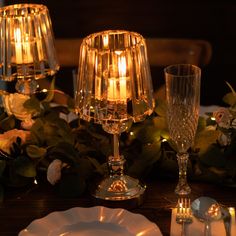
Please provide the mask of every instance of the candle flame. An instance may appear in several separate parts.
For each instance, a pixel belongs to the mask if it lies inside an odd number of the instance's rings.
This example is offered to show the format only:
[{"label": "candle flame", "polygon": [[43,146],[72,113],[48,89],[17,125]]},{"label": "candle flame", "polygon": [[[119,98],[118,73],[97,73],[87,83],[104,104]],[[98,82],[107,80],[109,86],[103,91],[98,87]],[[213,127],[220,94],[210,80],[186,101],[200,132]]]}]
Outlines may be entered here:
[{"label": "candle flame", "polygon": [[119,76],[121,77],[125,77],[126,75],[126,58],[123,56],[122,56],[118,58],[118,64]]},{"label": "candle flame", "polygon": [[15,42],[20,43],[22,42],[21,37],[21,32],[19,28],[17,28],[14,30],[14,34]]},{"label": "candle flame", "polygon": [[103,44],[104,48],[108,48],[108,35],[104,35],[103,38]]}]

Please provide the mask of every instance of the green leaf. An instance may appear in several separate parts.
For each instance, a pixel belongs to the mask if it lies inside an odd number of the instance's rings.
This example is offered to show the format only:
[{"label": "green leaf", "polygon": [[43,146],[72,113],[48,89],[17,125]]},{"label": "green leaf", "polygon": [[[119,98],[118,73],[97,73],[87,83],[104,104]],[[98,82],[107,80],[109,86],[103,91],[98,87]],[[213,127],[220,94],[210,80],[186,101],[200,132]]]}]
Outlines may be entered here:
[{"label": "green leaf", "polygon": [[37,144],[40,146],[41,146],[45,144],[44,127],[44,120],[41,118],[37,118],[35,121],[35,122],[31,128],[31,132],[30,137],[32,143]]},{"label": "green leaf", "polygon": [[31,96],[30,99],[26,100],[23,105],[29,112],[33,114],[35,113],[39,113],[41,109],[40,108],[40,103],[38,99],[34,96]]},{"label": "green leaf", "polygon": [[201,155],[207,152],[208,148],[211,144],[216,144],[216,141],[219,135],[220,131],[216,130],[204,130],[196,134],[194,145],[195,150],[196,149],[200,149],[199,155]]},{"label": "green leaf", "polygon": [[226,83],[230,89],[231,91],[231,92],[226,94],[223,98],[223,100],[224,102],[232,107],[236,107],[236,93],[232,86],[226,81]]},{"label": "green leaf", "polygon": [[227,104],[231,106],[234,106],[236,103],[236,94],[232,92],[231,93],[227,93],[223,98],[223,101]]},{"label": "green leaf", "polygon": [[143,145],[143,149],[141,155],[135,159],[134,163],[130,166],[128,170],[128,174],[132,176],[138,177],[149,174],[150,171],[153,165],[156,161],[160,159],[161,155],[161,142],[153,142],[155,143]]},{"label": "green leaf", "polygon": [[60,142],[55,146],[54,146],[49,149],[48,150],[47,156],[52,159],[59,159],[63,161],[63,162],[70,163],[75,163],[75,162],[77,158],[78,154],[73,145],[69,143],[65,142]]},{"label": "green leaf", "polygon": [[45,148],[42,148],[35,145],[28,145],[26,148],[26,152],[29,157],[33,159],[40,158],[44,156],[45,156],[45,155],[47,151]]},{"label": "green leaf", "polygon": [[206,119],[205,118],[200,116],[198,122],[197,132],[200,132],[205,130],[206,126]]},{"label": "green leaf", "polygon": [[20,156],[16,159],[14,160],[14,164],[15,172],[20,175],[24,177],[35,177],[36,175],[36,170],[35,165],[32,160],[25,156]]},{"label": "green leaf", "polygon": [[52,80],[51,85],[50,83],[50,88],[49,88],[46,98],[42,101],[45,102],[49,102],[47,103],[51,102],[54,96],[55,82],[55,76]]},{"label": "green leaf", "polygon": [[156,103],[155,111],[159,116],[166,117],[166,113],[167,107],[166,101],[162,99],[158,99],[157,98]]},{"label": "green leaf", "polygon": [[7,117],[8,117],[7,113],[3,111],[5,110],[1,107],[0,108],[0,121],[6,118]]},{"label": "green leaf", "polygon": [[1,129],[4,129],[2,130],[7,131],[15,128],[16,122],[15,118],[12,114],[11,116],[9,116],[5,118],[0,121],[0,125]]},{"label": "green leaf", "polygon": [[153,118],[154,126],[153,128],[160,130],[164,130],[167,131],[168,129],[167,122],[165,117],[155,117]]}]

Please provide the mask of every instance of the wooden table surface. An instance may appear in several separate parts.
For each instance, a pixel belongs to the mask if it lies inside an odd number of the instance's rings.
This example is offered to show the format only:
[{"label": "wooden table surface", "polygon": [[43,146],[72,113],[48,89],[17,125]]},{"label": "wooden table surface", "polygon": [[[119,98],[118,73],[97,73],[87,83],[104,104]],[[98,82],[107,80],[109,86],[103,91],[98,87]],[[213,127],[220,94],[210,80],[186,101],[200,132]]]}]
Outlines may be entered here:
[{"label": "wooden table surface", "polygon": [[[11,190],[6,193],[4,201],[0,205],[0,236],[9,236],[18,235],[19,232],[30,224],[34,219],[41,218],[54,211],[61,211],[75,207],[89,207],[97,205],[93,199],[87,194],[78,198],[66,198],[60,197],[54,188],[44,183],[36,185],[29,189],[20,189],[16,191]],[[147,184],[147,188],[143,204],[138,207],[129,210],[132,212],[141,214],[147,217],[151,221],[157,224],[164,235],[169,235],[170,231],[171,208],[175,207],[177,201],[177,197],[174,193],[174,188],[176,184],[176,181],[159,180],[159,179]],[[223,187],[218,185],[202,183],[190,183],[192,189],[191,198],[192,200],[200,196],[209,196],[228,206],[236,207],[236,188]]]}]

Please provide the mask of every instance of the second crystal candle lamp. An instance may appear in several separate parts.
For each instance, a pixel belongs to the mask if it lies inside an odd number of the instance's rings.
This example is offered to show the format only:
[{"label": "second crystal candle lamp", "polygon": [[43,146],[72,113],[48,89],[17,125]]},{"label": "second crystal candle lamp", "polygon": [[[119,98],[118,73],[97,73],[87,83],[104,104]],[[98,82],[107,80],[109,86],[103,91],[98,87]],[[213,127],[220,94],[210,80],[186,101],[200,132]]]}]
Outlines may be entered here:
[{"label": "second crystal candle lamp", "polygon": [[14,5],[6,6],[0,9],[0,78],[5,81],[10,81],[17,80],[16,86],[16,90],[21,93],[28,94],[33,94],[37,88],[37,84],[36,80],[44,78],[49,76],[53,76],[59,69],[54,43],[54,39],[51,21],[49,12],[46,6],[38,4],[16,4]]},{"label": "second crystal candle lamp", "polygon": [[110,30],[92,34],[85,38],[82,43],[80,53],[79,72],[77,80],[76,97],[76,108],[81,118],[87,121],[92,121],[101,125],[106,132],[113,135],[113,155],[108,158],[109,174],[98,186],[94,194],[95,197],[106,200],[125,200],[135,198],[141,195],[145,191],[145,187],[138,180],[124,174],[124,158],[119,152],[119,135],[123,132],[129,129],[133,122],[139,122],[144,120],[146,116],[151,114],[154,106],[153,91],[145,41],[140,34],[128,31]]}]

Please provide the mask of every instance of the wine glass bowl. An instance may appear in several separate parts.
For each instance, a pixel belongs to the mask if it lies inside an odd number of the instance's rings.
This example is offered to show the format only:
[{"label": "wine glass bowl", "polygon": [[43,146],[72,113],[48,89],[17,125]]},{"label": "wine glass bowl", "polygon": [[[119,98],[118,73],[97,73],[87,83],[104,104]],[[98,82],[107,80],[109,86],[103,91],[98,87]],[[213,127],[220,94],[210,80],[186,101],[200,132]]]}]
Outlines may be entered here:
[{"label": "wine glass bowl", "polygon": [[105,132],[113,135],[113,154],[108,158],[108,162],[110,173],[99,185],[94,194],[95,197],[108,200],[125,200],[133,198],[143,193],[146,188],[138,180],[124,174],[124,157],[119,154],[119,135],[123,132],[129,129],[133,122],[138,122],[144,120],[146,116],[151,114],[154,107],[153,90],[145,40],[140,34],[123,30],[109,30],[92,34],[83,39],[80,50],[79,71],[77,79],[77,84],[75,100],[76,107],[75,108],[78,112],[81,119],[101,124]]},{"label": "wine glass bowl", "polygon": [[166,91],[167,107],[167,118],[170,137],[172,145],[177,152],[177,156],[179,169],[179,181],[175,191],[177,194],[182,195],[189,194],[191,190],[187,182],[187,174],[188,150],[191,146],[194,140],[198,122],[200,102],[200,88],[201,70],[199,67],[189,64],[179,64],[175,65],[171,65],[165,68]]}]

